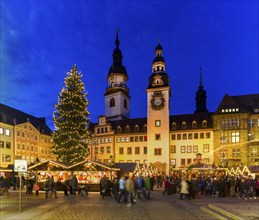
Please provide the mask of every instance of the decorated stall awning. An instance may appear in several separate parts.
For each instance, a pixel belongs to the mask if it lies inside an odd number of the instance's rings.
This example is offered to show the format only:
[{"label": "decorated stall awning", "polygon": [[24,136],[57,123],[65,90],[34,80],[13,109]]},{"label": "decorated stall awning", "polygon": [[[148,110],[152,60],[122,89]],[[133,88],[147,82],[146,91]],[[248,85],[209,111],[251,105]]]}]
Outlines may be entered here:
[{"label": "decorated stall awning", "polygon": [[48,160],[48,161],[40,163],[34,165],[29,167],[28,170],[49,170],[56,171],[60,170],[75,171],[119,171],[119,169],[118,168],[110,167],[108,165],[98,162],[89,160],[85,160],[77,163],[75,164],[66,163],[57,161]]}]

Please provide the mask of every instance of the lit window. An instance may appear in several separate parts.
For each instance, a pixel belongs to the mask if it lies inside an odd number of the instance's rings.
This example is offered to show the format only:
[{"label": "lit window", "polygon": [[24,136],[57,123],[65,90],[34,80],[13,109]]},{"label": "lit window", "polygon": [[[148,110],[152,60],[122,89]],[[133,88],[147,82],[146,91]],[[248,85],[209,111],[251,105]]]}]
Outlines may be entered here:
[{"label": "lit window", "polygon": [[170,148],[170,153],[176,153],[176,145],[171,145]]},{"label": "lit window", "polygon": [[187,146],[187,153],[191,153],[192,151],[192,146]]},{"label": "lit window", "polygon": [[116,140],[117,143],[121,142],[120,141],[120,137],[117,137]]},{"label": "lit window", "polygon": [[209,144],[203,144],[203,151],[204,153],[208,153],[209,151]]},{"label": "lit window", "polygon": [[232,153],[233,157],[240,157],[241,156],[241,152],[240,149],[232,149]]},{"label": "lit window", "polygon": [[240,142],[240,139],[239,132],[232,132],[231,135],[231,142],[234,143]]},{"label": "lit window", "polygon": [[121,142],[124,142],[125,141],[125,137],[121,137]]},{"label": "lit window", "polygon": [[154,151],[154,155],[162,155],[162,149],[160,148],[155,148]]},{"label": "lit window", "polygon": [[161,121],[160,120],[156,120],[155,122],[155,126],[158,127],[162,126],[161,125]]},{"label": "lit window", "polygon": [[9,155],[3,154],[2,157],[2,161],[5,162],[10,162],[11,160],[11,155]]},{"label": "lit window", "polygon": [[181,146],[181,153],[185,153],[185,146]]},{"label": "lit window", "polygon": [[126,142],[129,142],[129,137],[126,137]]},{"label": "lit window", "polygon": [[193,147],[193,153],[197,153],[198,151],[198,147],[199,146],[195,145]]},{"label": "lit window", "polygon": [[4,128],[0,127],[0,135],[3,135],[4,133]]}]

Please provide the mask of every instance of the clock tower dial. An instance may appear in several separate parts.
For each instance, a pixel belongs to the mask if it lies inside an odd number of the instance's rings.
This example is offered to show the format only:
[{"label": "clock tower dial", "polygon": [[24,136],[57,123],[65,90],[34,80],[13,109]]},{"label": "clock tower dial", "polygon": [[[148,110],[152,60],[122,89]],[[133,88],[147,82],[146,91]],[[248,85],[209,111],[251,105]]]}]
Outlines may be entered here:
[{"label": "clock tower dial", "polygon": [[151,101],[151,105],[152,109],[158,111],[156,110],[160,110],[164,108],[165,100],[161,92],[154,92],[154,96],[153,94]]}]

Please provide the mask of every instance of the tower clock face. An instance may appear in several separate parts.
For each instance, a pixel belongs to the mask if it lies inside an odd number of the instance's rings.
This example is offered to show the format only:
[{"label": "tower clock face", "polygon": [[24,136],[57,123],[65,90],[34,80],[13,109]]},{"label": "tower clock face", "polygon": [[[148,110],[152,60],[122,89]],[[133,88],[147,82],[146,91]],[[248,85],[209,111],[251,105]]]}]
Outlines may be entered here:
[{"label": "tower clock face", "polygon": [[163,93],[158,93],[156,91],[152,97],[151,101],[151,105],[152,109],[156,110],[160,110],[164,108],[165,99],[164,98],[162,94]]}]

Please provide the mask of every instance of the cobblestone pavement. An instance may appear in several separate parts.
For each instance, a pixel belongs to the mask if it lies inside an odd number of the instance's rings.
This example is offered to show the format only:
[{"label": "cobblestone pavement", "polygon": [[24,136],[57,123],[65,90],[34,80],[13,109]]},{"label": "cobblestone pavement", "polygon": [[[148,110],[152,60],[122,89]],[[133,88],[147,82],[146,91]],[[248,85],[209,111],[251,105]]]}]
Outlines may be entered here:
[{"label": "cobblestone pavement", "polygon": [[13,220],[49,220],[64,219],[71,220],[75,219],[100,220],[107,220],[111,219],[116,220],[139,220],[150,220],[189,219],[187,220],[198,219],[211,220],[216,219],[216,217],[203,211],[200,207],[208,207],[209,204],[215,205],[221,209],[233,213],[241,219],[259,219],[259,200],[239,200],[236,198],[217,198],[206,196],[193,200],[179,200],[176,195],[161,195],[161,191],[153,191],[151,195],[153,200],[139,200],[129,208],[123,203],[116,203],[112,197],[105,197],[103,200],[98,193],[90,193],[89,196],[75,196],[64,197],[62,193],[58,193],[58,198],[47,199],[42,191],[39,196],[23,194],[22,203],[22,212],[18,214],[19,201],[18,192],[12,192],[10,198],[0,197],[0,202],[1,206],[0,211],[0,219]]}]

